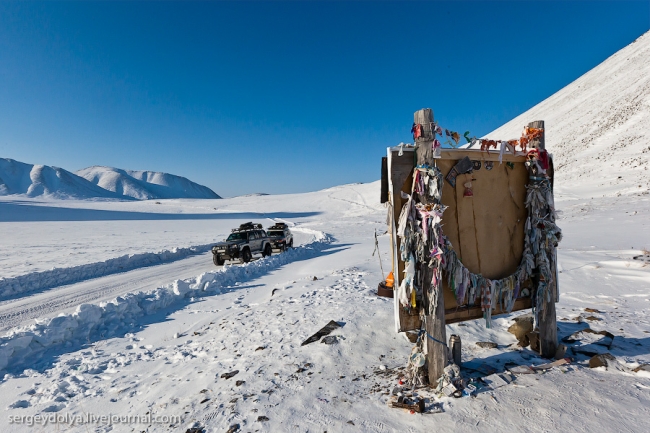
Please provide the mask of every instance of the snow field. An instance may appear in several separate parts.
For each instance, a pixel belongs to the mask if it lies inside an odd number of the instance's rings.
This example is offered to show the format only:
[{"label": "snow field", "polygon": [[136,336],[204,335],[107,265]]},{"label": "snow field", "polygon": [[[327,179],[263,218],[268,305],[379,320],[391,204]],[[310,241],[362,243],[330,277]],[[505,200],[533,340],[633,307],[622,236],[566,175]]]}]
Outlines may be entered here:
[{"label": "snow field", "polygon": [[15,329],[0,339],[0,372],[36,366],[41,355],[49,349],[63,344],[67,347],[78,347],[90,341],[118,335],[129,330],[144,317],[178,303],[185,299],[217,293],[224,287],[262,275],[294,260],[308,258],[318,253],[331,243],[331,237],[319,232],[309,229],[294,228],[295,231],[311,234],[314,238],[313,242],[289,250],[282,254],[238,266],[227,266],[218,271],[200,274],[196,279],[177,280],[168,286],[158,288],[149,292],[130,293],[119,297],[112,301],[98,305],[90,304],[81,304],[73,314],[63,314],[51,319],[46,319],[28,327]]}]

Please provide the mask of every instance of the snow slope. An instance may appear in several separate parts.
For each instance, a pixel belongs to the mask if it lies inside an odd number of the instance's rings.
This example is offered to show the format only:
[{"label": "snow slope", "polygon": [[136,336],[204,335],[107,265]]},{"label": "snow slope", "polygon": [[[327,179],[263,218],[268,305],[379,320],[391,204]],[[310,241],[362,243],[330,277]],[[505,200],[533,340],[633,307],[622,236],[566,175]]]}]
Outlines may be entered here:
[{"label": "snow slope", "polygon": [[126,196],[141,200],[154,199],[191,198],[217,199],[221,197],[207,187],[195,183],[184,177],[159,172],[126,170],[111,167],[93,166],[75,172],[80,176],[104,189]]},{"label": "snow slope", "polygon": [[572,83],[486,136],[493,139],[509,139],[519,137],[524,126],[535,120],[545,120],[547,150],[553,154],[557,172],[556,181],[560,186],[559,191],[579,197],[585,197],[638,194],[648,195],[650,187],[650,32],[647,32],[630,45],[622,49]]},{"label": "snow slope", "polygon": [[110,199],[123,198],[119,195],[97,186],[81,177],[61,168],[42,165],[32,165],[6,158],[0,158],[0,196],[9,195],[24,195],[28,197],[75,198],[79,199],[98,198],[106,198]]}]

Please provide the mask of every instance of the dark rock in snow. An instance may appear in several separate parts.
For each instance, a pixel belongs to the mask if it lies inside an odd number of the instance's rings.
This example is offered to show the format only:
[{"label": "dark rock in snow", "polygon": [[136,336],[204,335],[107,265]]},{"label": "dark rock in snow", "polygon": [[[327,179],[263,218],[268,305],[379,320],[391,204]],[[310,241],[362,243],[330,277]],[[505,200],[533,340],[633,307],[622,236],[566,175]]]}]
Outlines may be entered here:
[{"label": "dark rock in snow", "polygon": [[265,416],[261,415],[262,416],[258,416],[257,421],[260,422],[264,422],[269,421],[269,418]]},{"label": "dark rock in snow", "polygon": [[593,356],[589,361],[589,368],[606,367],[611,366],[617,360],[614,356],[609,353],[605,353]]},{"label": "dark rock in snow", "polygon": [[533,331],[533,323],[534,319],[532,314],[525,314],[514,318],[515,324],[514,324],[508,328],[508,332],[512,333],[516,337],[519,342],[520,346],[525,347],[530,344],[528,334]]},{"label": "dark rock in snow", "polygon": [[338,343],[338,339],[337,336],[326,336],[322,338],[321,343],[323,343],[329,345],[336,344]]},{"label": "dark rock in snow", "polygon": [[226,433],[234,433],[240,430],[240,426],[239,424],[235,424],[231,426],[230,427]]},{"label": "dark rock in snow", "polygon": [[228,379],[233,377],[240,372],[238,371],[240,370],[234,370],[234,371],[226,373],[224,373],[219,377],[223,378]]},{"label": "dark rock in snow", "polygon": [[486,348],[490,349],[499,347],[498,346],[497,343],[491,342],[477,342],[476,345],[482,348]]},{"label": "dark rock in snow", "polygon": [[643,364],[633,370],[635,372],[643,371],[650,372],[650,364]]}]

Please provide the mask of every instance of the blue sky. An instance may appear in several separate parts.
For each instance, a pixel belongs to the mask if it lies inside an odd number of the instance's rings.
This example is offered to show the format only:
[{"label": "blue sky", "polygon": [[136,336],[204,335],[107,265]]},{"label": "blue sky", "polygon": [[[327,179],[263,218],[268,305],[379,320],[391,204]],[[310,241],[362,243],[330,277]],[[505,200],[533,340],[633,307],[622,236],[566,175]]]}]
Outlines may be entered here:
[{"label": "blue sky", "polygon": [[59,166],[73,171],[92,165],[159,171],[185,176],[226,196],[258,192],[283,193],[310,191],[346,183],[378,180],[381,160],[387,146],[409,141],[413,111],[430,106],[443,127],[482,136],[556,92],[650,29],[650,1],[367,2],[150,2],[0,2],[0,156],[31,163]]}]

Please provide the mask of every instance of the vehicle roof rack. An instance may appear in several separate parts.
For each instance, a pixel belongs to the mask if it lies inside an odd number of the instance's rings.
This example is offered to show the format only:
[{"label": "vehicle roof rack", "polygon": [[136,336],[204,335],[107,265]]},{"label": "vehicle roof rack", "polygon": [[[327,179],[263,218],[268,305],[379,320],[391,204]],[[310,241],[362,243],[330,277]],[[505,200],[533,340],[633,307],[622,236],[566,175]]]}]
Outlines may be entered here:
[{"label": "vehicle roof rack", "polygon": [[262,224],[257,223],[247,222],[248,223],[241,224],[238,229],[233,229],[233,231],[242,230],[262,229],[263,228]]},{"label": "vehicle roof rack", "polygon": [[269,229],[283,229],[288,228],[288,225],[286,223],[280,222],[281,223],[276,223],[268,228]]}]

